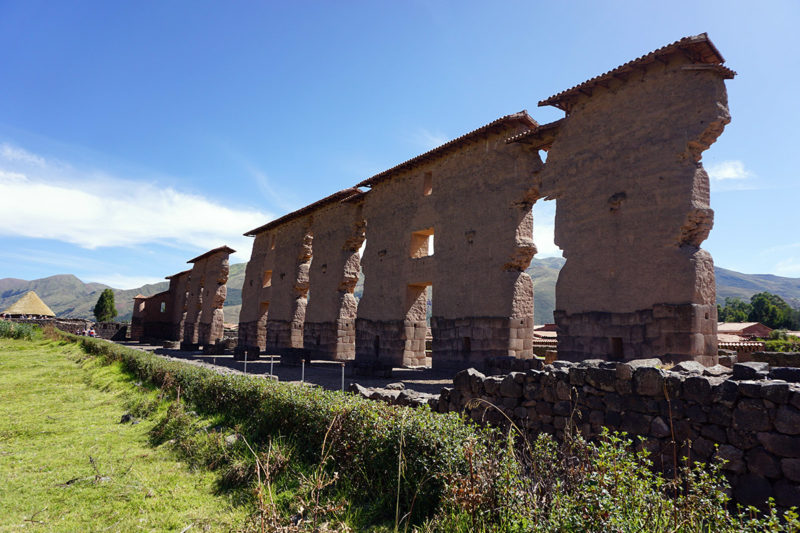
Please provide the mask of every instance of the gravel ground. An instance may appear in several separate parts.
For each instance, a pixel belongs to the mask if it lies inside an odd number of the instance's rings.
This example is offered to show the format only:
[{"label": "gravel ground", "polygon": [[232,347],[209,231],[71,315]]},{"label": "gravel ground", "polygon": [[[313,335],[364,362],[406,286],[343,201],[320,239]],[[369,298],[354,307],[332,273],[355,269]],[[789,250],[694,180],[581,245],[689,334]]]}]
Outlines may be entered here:
[{"label": "gravel ground", "polygon": [[[304,370],[301,366],[281,365],[279,356],[271,356],[262,355],[258,361],[247,361],[246,374],[267,375],[271,372],[282,382],[305,382],[314,384],[330,390],[340,390],[342,386],[342,364],[338,362],[312,360],[311,365],[306,365]],[[444,371],[435,371],[430,368],[393,368],[392,378],[376,378],[352,375],[352,367],[347,363],[344,367],[344,387],[346,391],[351,383],[357,383],[365,387],[384,387],[390,383],[402,382],[406,389],[438,395],[442,387],[452,387],[452,372]],[[202,351],[192,352],[166,349],[160,346],[146,345],[133,342],[120,342],[120,344],[133,348],[148,351],[169,359],[179,360],[215,370],[221,373],[244,373],[245,365],[243,361],[234,361],[233,355],[204,355]],[[269,368],[272,360],[272,369]]]}]

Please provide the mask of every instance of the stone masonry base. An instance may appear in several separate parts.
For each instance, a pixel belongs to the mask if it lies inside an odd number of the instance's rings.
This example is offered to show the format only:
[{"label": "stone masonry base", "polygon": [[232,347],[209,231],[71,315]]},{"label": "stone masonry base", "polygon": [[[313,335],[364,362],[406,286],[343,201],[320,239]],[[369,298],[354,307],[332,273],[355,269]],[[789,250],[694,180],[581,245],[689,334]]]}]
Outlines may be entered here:
[{"label": "stone masonry base", "polygon": [[593,312],[568,314],[561,310],[554,311],[554,316],[559,329],[558,359],[562,360],[575,361],[592,358],[611,360],[629,360],[642,358],[659,357],[675,362],[695,360],[709,367],[717,364],[717,342],[716,331],[717,313],[715,305],[677,304],[659,304],[652,308],[628,313]]},{"label": "stone masonry base", "polygon": [[457,370],[472,367],[482,367],[485,359],[500,356],[511,356],[523,359],[532,358],[533,317],[516,319],[500,317],[475,317],[452,319],[431,317],[431,329],[433,340],[432,368],[452,369]]}]

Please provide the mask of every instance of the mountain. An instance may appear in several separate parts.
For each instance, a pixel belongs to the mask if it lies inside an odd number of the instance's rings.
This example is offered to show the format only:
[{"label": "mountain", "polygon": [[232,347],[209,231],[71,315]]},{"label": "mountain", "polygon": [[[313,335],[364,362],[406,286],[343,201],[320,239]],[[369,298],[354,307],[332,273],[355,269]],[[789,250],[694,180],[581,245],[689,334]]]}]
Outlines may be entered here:
[{"label": "mountain", "polygon": [[749,274],[744,274],[715,266],[717,289],[717,302],[723,304],[726,297],[737,297],[748,301],[753,294],[766,291],[778,295],[795,308],[800,308],[800,278],[788,278],[771,275]]},{"label": "mountain", "polygon": [[[0,310],[5,309],[29,290],[34,290],[51,309],[60,317],[92,318],[92,311],[102,290],[111,287],[98,283],[85,283],[72,275],[58,275],[31,281],[10,278],[0,279]],[[744,274],[716,266],[717,301],[722,304],[726,297],[737,297],[747,300],[755,293],[766,291],[779,295],[793,307],[800,308],[800,278],[789,278],[770,275]],[[533,278],[535,295],[535,323],[540,324],[553,322],[552,313],[555,306],[555,286],[559,271],[565,262],[564,258],[553,257],[540,259],[534,258],[526,272]],[[224,309],[226,323],[237,323],[241,305],[246,263],[238,263],[230,266],[227,297]],[[166,290],[169,283],[165,281],[128,290],[113,289],[118,312],[117,320],[122,321],[130,320],[134,296],[140,293],[147,296]],[[363,289],[363,277],[356,287],[356,295],[361,296]]]}]

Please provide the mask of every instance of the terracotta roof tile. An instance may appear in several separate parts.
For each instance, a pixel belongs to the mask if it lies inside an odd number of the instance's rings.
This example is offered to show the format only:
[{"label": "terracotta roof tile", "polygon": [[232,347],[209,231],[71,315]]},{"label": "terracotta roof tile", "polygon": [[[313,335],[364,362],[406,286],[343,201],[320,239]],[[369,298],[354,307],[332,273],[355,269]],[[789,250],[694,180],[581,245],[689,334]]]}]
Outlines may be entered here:
[{"label": "terracotta roof tile", "polygon": [[293,212],[287,214],[264,225],[244,233],[244,236],[254,236],[265,231],[272,229],[289,221],[306,215],[323,207],[328,204],[356,199],[359,195],[363,195],[363,191],[355,187],[339,191],[329,196]]},{"label": "terracotta roof tile", "polygon": [[561,125],[564,121],[563,118],[553,122],[533,128],[506,139],[506,143],[511,143],[520,142],[537,146],[541,145],[542,147],[547,146],[552,143],[552,140],[558,132]]},{"label": "terracotta roof tile", "polygon": [[186,262],[189,263],[194,263],[202,259],[219,252],[225,252],[228,254],[234,253],[234,250],[227,246],[223,246],[210,250]]},{"label": "terracotta roof tile", "polygon": [[165,279],[170,279],[178,277],[183,275],[190,274],[192,270],[190,269],[168,276],[166,276]]},{"label": "terracotta roof tile", "polygon": [[357,184],[358,187],[371,186],[392,176],[410,169],[423,163],[442,156],[459,147],[476,137],[482,135],[507,124],[518,123],[524,124],[531,128],[537,127],[538,123],[528,115],[526,109],[516,113],[506,115],[446,143],[440,146],[397,165]]},{"label": "terracotta roof tile", "polygon": [[724,59],[705,32],[698,35],[686,37],[626,63],[616,68],[539,102],[538,106],[552,105],[569,113],[572,104],[568,100],[582,93],[590,95],[593,87],[603,84],[612,78],[624,75],[632,71],[679,51],[687,52],[695,62],[715,69],[725,78],[732,79],[737,73],[723,66]]}]

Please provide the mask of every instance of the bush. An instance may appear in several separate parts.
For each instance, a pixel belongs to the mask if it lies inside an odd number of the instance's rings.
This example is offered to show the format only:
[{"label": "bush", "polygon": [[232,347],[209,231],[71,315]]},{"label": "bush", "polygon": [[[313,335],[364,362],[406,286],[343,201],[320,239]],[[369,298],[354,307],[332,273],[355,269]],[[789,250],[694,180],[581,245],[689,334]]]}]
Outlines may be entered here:
[{"label": "bush", "polygon": [[[270,457],[277,441],[303,463],[308,474],[294,472],[308,494],[301,499],[305,509],[342,509],[342,505],[324,505],[321,499],[346,494],[351,508],[370,515],[369,522],[392,520],[420,524],[423,531],[794,531],[800,527],[794,510],[780,518],[772,505],[765,518],[752,519],[759,511],[730,512],[726,483],[717,465],[684,466],[672,480],[656,474],[645,450],[622,435],[605,433],[598,442],[588,442],[566,429],[562,444],[543,434],[532,444],[519,437],[520,431],[506,433],[477,427],[455,414],[435,414],[426,408],[411,409],[370,401],[354,395],[282,383],[251,376],[227,375],[95,339],[65,335],[106,361],[120,361],[129,372],[192,404],[198,412],[223,419],[238,437],[228,444],[219,432],[208,432],[177,400],[152,432],[153,442],[172,440],[193,462],[222,470],[221,487],[253,483],[253,457]],[[257,493],[263,526],[268,496],[273,498],[266,469],[266,493],[259,474]]]},{"label": "bush", "polygon": [[[437,415],[426,408],[415,409],[378,403],[347,393],[326,391],[319,388],[280,383],[252,376],[224,375],[180,362],[168,361],[152,354],[127,348],[98,339],[71,336],[86,352],[110,361],[120,361],[130,373],[159,387],[170,388],[201,414],[225,416],[230,425],[239,425],[252,443],[263,444],[275,438],[289,438],[298,458],[310,464],[319,462],[323,453],[323,442],[327,442],[326,452],[333,458],[332,465],[346,483],[355,503],[366,503],[382,511],[384,520],[393,517],[399,495],[399,508],[412,512],[416,519],[431,515],[438,506],[443,492],[445,474],[467,470],[465,447],[467,442],[477,443],[488,452],[491,431],[472,425],[456,414]],[[153,441],[160,442],[177,437],[188,431],[190,420],[176,411],[156,432]]]},{"label": "bush", "polygon": [[41,336],[41,329],[37,324],[17,323],[4,320],[0,320],[0,338],[10,338],[24,340],[32,340]]}]

